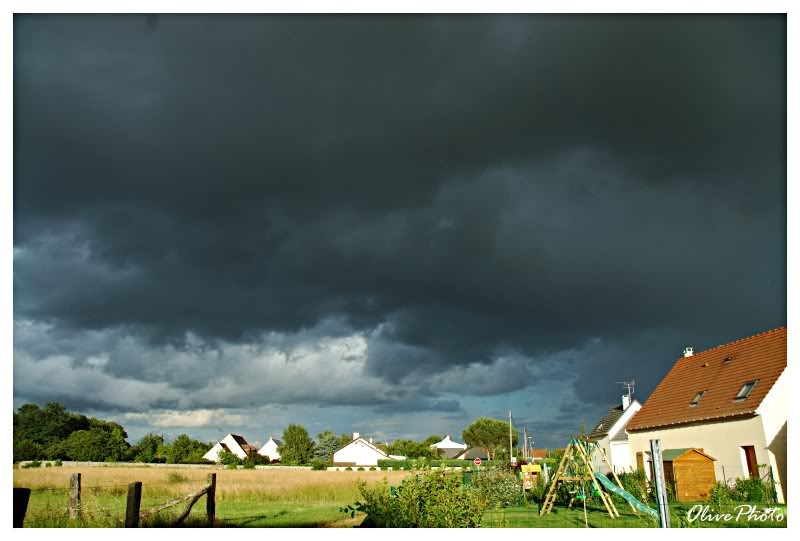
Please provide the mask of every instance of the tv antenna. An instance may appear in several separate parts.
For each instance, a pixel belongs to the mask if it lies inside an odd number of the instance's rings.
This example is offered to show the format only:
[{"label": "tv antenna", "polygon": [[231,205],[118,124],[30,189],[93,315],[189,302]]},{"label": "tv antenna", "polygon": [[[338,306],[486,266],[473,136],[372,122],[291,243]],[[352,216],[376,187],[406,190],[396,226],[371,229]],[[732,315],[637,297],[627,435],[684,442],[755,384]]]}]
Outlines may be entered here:
[{"label": "tv antenna", "polygon": [[615,382],[627,388],[628,394],[628,396],[632,396],[634,392],[635,380],[631,380],[630,382]]}]

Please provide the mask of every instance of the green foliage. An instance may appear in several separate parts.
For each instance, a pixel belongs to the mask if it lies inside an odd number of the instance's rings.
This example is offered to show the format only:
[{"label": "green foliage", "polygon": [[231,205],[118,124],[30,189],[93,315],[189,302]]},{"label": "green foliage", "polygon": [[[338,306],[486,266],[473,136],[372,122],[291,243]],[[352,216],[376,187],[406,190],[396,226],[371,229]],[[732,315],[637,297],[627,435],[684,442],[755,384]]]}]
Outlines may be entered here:
[{"label": "green foliage", "polygon": [[170,471],[167,476],[167,482],[175,484],[188,482],[188,479],[189,478],[177,471]]},{"label": "green foliage", "polygon": [[718,482],[709,490],[708,501],[710,508],[714,511],[719,512],[727,508],[733,502],[732,491],[725,483]]},{"label": "green foliage", "polygon": [[505,507],[521,504],[523,499],[523,492],[521,480],[516,474],[498,469],[498,470],[483,471],[478,474],[473,474],[471,488],[479,493],[481,498],[484,500],[488,507],[493,507],[500,506]]},{"label": "green foliage", "polygon": [[343,447],[341,437],[336,435],[334,432],[328,430],[317,435],[317,443],[314,449],[313,455],[314,459],[326,462],[330,462],[334,453]]},{"label": "green foliage", "polygon": [[281,464],[301,465],[309,463],[314,455],[314,443],[309,436],[308,432],[303,426],[296,424],[290,424],[283,432],[283,445],[279,446],[278,452],[281,454]]},{"label": "green foliage", "polygon": [[738,502],[763,503],[771,503],[774,501],[773,496],[774,492],[772,486],[768,483],[756,477],[754,478],[743,478],[737,479],[734,487],[731,492],[732,499]]},{"label": "green foliage", "polygon": [[357,470],[358,471],[364,471],[366,470],[362,467],[358,467]]},{"label": "green foliage", "polygon": [[242,460],[235,454],[230,451],[221,448],[217,455],[217,459],[219,463],[225,466],[237,466],[241,464]]},{"label": "green foliage", "polygon": [[[424,458],[417,458],[419,459],[404,460],[384,459],[378,460],[378,466],[382,468],[393,468],[393,470],[410,469],[421,469],[435,467],[454,467],[469,468],[476,469],[472,460],[440,459],[429,460]],[[481,470],[499,466],[506,463],[502,461],[495,461],[483,460],[481,466]]]},{"label": "green foliage", "polygon": [[241,462],[244,469],[255,469],[256,466],[261,465],[270,465],[270,459],[257,453],[256,451],[251,451]]},{"label": "green foliage", "polygon": [[22,466],[22,468],[28,469],[31,468],[37,468],[41,467],[42,463],[41,461],[35,460],[34,460]]},{"label": "green foliage", "polygon": [[[650,499],[650,495],[648,491],[648,484],[645,471],[641,469],[637,469],[632,471],[622,473],[618,475],[624,489],[635,497],[642,503],[648,503]],[[612,493],[612,497],[615,502],[622,504],[626,500]],[[614,482],[612,475],[609,479]]]},{"label": "green foliage", "polygon": [[376,471],[376,467],[373,466],[369,468],[369,471]]},{"label": "green foliage", "polygon": [[[509,426],[507,422],[499,420],[481,417],[472,422],[462,433],[462,437],[467,445],[474,446],[485,450],[490,459],[500,451],[504,449],[508,457],[509,431]],[[518,440],[518,431],[513,427],[512,434],[512,446],[515,446]]]},{"label": "green foliage", "polygon": [[187,463],[210,463],[202,457],[213,444],[202,442],[194,439],[185,434],[181,434],[176,439],[169,443],[165,443],[159,446],[156,453],[157,457],[170,464]]},{"label": "green foliage", "polygon": [[312,470],[318,471],[322,471],[328,469],[326,468],[332,464],[325,460],[317,459],[313,459],[311,462]]},{"label": "green foliage", "polygon": [[89,460],[85,457],[91,456],[93,461],[119,461],[125,459],[130,447],[126,440],[127,434],[121,425],[114,423],[67,412],[62,404],[48,403],[43,409],[35,404],[24,404],[14,414],[14,460],[44,459],[53,460],[60,459]]},{"label": "green foliage", "polygon": [[163,446],[165,442],[163,435],[149,433],[144,436],[131,448],[130,459],[135,462],[152,463],[164,462],[165,458],[158,455],[159,448]]},{"label": "green foliage", "polygon": [[26,460],[39,460],[45,458],[45,453],[42,446],[29,439],[24,439],[18,440],[15,436],[13,446],[13,461],[18,462]]},{"label": "green foliage", "polygon": [[485,508],[485,504],[477,492],[463,486],[460,475],[449,474],[443,471],[435,471],[408,477],[403,480],[394,497],[386,480],[369,489],[363,481],[358,487],[363,500],[341,510],[353,516],[359,511],[367,514],[363,526],[404,528],[411,527],[444,528],[467,527],[479,527]]},{"label": "green foliage", "polygon": [[64,449],[69,459],[77,461],[94,461],[98,462],[109,461],[121,461],[128,450],[128,444],[124,439],[123,434],[118,428],[110,432],[100,427],[96,427],[88,430],[79,430],[69,435],[64,444]]},{"label": "green foliage", "polygon": [[441,441],[443,438],[437,435],[431,435],[423,442],[425,445],[430,446],[435,444]]},{"label": "green foliage", "polygon": [[59,459],[52,462],[52,465],[55,467],[63,467],[63,462]]},{"label": "green foliage", "polygon": [[349,466],[345,468],[345,471],[352,471],[352,467],[349,467]]},{"label": "green foliage", "polygon": [[388,454],[404,456],[408,458],[424,458],[431,459],[440,458],[442,454],[441,450],[435,448],[431,448],[429,443],[423,442],[419,442],[408,439],[399,439],[392,443],[388,448]]},{"label": "green foliage", "polygon": [[545,483],[543,474],[536,477],[536,481],[533,485],[527,492],[527,498],[539,504],[543,503],[546,493],[547,484]]}]

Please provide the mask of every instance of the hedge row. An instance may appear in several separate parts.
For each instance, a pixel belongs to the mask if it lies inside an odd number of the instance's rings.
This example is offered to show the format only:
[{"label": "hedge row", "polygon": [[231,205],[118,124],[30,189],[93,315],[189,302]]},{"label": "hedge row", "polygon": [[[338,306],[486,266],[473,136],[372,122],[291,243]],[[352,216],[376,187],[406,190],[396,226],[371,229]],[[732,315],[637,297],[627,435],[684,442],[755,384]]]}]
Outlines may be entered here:
[{"label": "hedge row", "polygon": [[[402,469],[415,469],[420,468],[422,464],[428,467],[460,467],[464,468],[471,467],[475,467],[472,460],[466,460],[446,459],[442,460],[436,459],[430,460],[412,459],[404,460],[384,459],[378,461],[378,466],[382,468],[393,468],[393,470]],[[504,461],[494,460],[482,460],[481,467],[504,464]]]}]

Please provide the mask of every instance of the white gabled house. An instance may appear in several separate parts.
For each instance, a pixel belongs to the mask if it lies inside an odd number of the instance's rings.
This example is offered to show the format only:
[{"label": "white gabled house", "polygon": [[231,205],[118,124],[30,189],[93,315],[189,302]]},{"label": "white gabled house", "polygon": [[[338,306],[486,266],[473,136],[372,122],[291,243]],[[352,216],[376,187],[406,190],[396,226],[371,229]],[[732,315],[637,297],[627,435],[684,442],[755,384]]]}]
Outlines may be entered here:
[{"label": "white gabled house", "polygon": [[761,478],[774,480],[778,502],[786,502],[787,488],[787,420],[791,386],[787,372],[787,327],[781,327],[697,353],[688,347],[627,426],[631,459],[650,476],[650,439],[661,439],[662,449],[696,449],[713,457],[716,479],[729,484],[738,478]]},{"label": "white gabled house", "polygon": [[229,434],[212,447],[203,457],[204,459],[215,462],[219,461],[218,455],[220,451],[225,450],[233,453],[241,459],[246,458],[249,453],[256,451],[256,448],[249,444],[242,436],[234,434]]},{"label": "white gabled house", "polygon": [[[615,472],[620,473],[633,470],[636,466],[631,460],[630,447],[626,428],[630,419],[642,408],[641,404],[626,394],[622,399],[622,404],[611,409],[607,413],[588,435],[589,440],[595,442],[602,451]],[[610,473],[609,466],[596,449],[591,458],[592,462],[603,473]]]},{"label": "white gabled house", "polygon": [[353,440],[345,446],[337,451],[333,455],[333,462],[334,466],[366,467],[377,466],[379,460],[390,459],[401,460],[405,460],[406,456],[394,455],[389,455],[387,451],[372,442],[372,438],[366,439],[362,437],[357,432],[353,434]]},{"label": "white gabled house", "polygon": [[467,444],[462,444],[452,441],[449,434],[444,439],[437,443],[431,445],[431,447],[442,451],[447,459],[453,459],[462,454],[467,448]]},{"label": "white gabled house", "polygon": [[263,456],[268,458],[272,461],[280,460],[280,454],[278,451],[278,447],[284,443],[280,440],[270,437],[268,441],[259,449],[258,453]]}]

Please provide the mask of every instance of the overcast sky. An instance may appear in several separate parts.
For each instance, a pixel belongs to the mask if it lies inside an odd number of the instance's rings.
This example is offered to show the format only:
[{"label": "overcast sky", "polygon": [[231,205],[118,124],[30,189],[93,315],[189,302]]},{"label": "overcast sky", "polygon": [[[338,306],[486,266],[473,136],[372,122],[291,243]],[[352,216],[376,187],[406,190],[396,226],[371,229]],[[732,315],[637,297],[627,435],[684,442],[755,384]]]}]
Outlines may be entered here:
[{"label": "overcast sky", "polygon": [[290,421],[304,424],[313,435],[326,428],[388,439],[460,432],[477,415],[504,417],[512,407],[518,428],[529,427],[537,446],[562,446],[582,421],[593,426],[621,397],[623,380],[637,380],[635,397],[643,402],[687,345],[699,350],[786,324],[786,20],[784,16],[128,16],[28,15],[14,18],[14,403],[57,401],[76,411],[120,421],[134,440],[149,430],[213,440],[233,430],[258,443],[278,434]]}]

